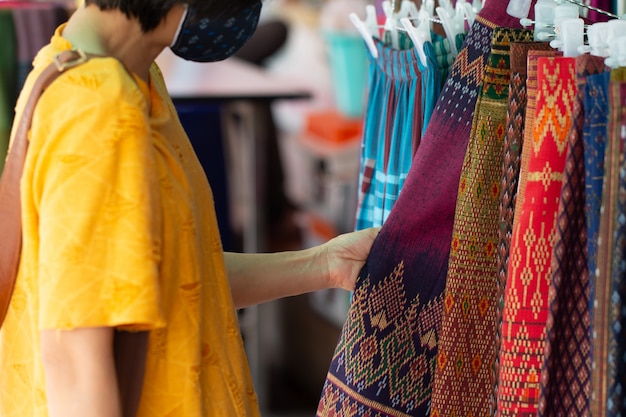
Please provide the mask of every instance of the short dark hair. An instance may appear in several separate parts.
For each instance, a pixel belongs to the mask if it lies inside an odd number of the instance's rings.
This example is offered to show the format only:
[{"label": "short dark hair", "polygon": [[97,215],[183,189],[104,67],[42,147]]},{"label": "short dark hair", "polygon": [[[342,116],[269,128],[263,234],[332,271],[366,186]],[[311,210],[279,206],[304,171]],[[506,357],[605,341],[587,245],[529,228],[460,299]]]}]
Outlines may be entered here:
[{"label": "short dark hair", "polygon": [[195,8],[200,16],[209,16],[215,19],[219,19],[222,16],[234,13],[259,2],[261,0],[85,0],[86,5],[94,4],[102,10],[119,10],[126,14],[129,18],[138,18],[143,32],[148,32],[156,28],[170,10],[176,4],[187,4]]}]

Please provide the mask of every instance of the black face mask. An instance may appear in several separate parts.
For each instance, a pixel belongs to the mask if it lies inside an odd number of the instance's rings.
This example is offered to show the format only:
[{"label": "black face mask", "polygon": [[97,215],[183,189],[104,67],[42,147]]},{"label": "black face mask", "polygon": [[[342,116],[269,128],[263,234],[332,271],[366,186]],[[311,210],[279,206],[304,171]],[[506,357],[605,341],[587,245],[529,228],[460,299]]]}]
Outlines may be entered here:
[{"label": "black face mask", "polygon": [[259,20],[262,2],[260,0],[252,6],[244,9],[235,16],[223,17],[218,20],[213,20],[207,17],[196,18],[196,13],[193,7],[188,7],[183,16],[180,28],[170,48],[178,56],[187,60],[199,62],[209,62],[223,60],[231,56],[243,46],[255,31]]}]

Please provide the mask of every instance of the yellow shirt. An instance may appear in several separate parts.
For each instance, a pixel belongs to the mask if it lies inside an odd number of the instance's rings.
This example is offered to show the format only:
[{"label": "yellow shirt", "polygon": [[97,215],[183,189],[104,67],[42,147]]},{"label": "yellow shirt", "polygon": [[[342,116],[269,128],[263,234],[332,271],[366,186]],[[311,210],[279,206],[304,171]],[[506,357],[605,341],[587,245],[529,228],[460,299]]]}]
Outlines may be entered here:
[{"label": "yellow shirt", "polygon": [[[24,241],[18,279],[8,314],[0,334],[0,417],[47,417],[45,386],[38,339],[42,329],[67,329],[98,326],[110,326],[151,330],[144,387],[139,412],[140,417],[255,416],[259,413],[227,280],[211,190],[201,167],[177,117],[158,67],[152,64],[150,86],[131,74],[114,58],[94,58],[60,76],[42,95],[35,113],[22,183],[22,202]],[[61,35],[62,26],[34,60],[34,69],[17,104],[18,118],[35,79],[56,53],[72,47]]]}]

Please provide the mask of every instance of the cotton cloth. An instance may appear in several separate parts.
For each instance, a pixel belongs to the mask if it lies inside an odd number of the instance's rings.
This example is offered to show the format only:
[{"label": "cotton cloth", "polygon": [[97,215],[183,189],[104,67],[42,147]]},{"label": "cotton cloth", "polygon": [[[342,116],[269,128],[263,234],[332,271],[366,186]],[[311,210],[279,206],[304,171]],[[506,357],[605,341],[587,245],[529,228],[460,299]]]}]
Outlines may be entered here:
[{"label": "cotton cloth", "polygon": [[441,89],[437,59],[431,43],[425,43],[424,50],[427,60],[426,66],[422,64],[414,47],[403,50],[394,49],[380,41],[375,40],[378,52],[378,58],[369,57],[369,80],[367,106],[365,117],[359,178],[359,198],[356,222],[356,230],[380,226],[384,223],[397,199],[409,173],[413,157],[421,140],[422,133],[432,114],[433,108]]}]

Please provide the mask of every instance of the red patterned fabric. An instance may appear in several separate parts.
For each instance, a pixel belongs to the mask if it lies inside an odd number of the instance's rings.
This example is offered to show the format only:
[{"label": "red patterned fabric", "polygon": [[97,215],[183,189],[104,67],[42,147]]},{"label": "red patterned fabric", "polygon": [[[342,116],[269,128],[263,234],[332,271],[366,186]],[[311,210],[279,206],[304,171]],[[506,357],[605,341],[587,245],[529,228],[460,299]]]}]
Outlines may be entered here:
[{"label": "red patterned fabric", "polygon": [[549,293],[549,313],[546,330],[547,334],[544,365],[541,374],[541,394],[539,404],[539,416],[560,416],[571,415],[586,417],[590,416],[591,374],[591,318],[590,303],[591,291],[587,266],[587,241],[585,207],[585,153],[582,133],[585,115],[584,95],[586,80],[589,75],[603,72],[605,67],[603,58],[586,54],[576,58],[578,93],[574,103],[571,128],[567,138],[569,142],[564,181],[559,205],[556,238],[552,262],[553,273]]},{"label": "red patterned fabric", "polygon": [[537,414],[540,374],[543,363],[549,282],[552,275],[551,264],[556,218],[563,178],[567,148],[567,135],[571,126],[572,107],[576,93],[575,60],[571,58],[550,58],[542,57],[537,59],[537,98],[531,139],[524,142],[524,149],[529,156],[521,171],[526,183],[522,202],[518,202],[515,213],[516,220],[513,231],[501,335],[500,368],[497,412],[499,416],[529,416]]},{"label": "red patterned fabric", "polygon": [[524,131],[524,122],[526,115],[528,97],[526,85],[528,53],[532,50],[552,50],[547,42],[513,42],[510,49],[511,67],[511,73],[507,106],[507,127],[503,146],[502,171],[499,202],[498,237],[498,250],[497,255],[498,273],[496,299],[495,305],[496,313],[495,327],[496,339],[494,350],[496,357],[493,370],[495,383],[494,387],[493,398],[497,398],[499,368],[498,355],[500,348],[501,334],[500,334],[504,301],[504,289],[506,285],[511,238],[515,208],[517,199],[518,183],[520,171]]}]

